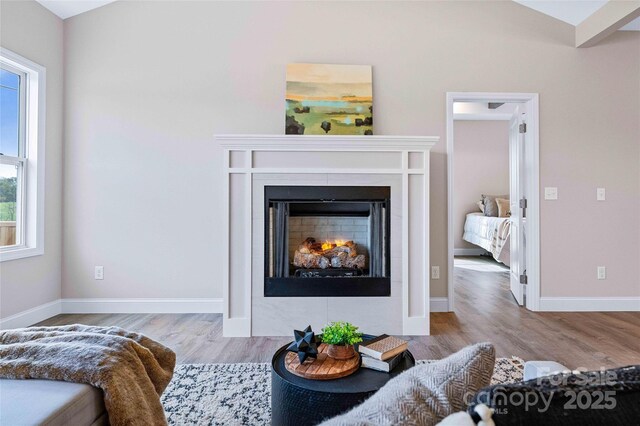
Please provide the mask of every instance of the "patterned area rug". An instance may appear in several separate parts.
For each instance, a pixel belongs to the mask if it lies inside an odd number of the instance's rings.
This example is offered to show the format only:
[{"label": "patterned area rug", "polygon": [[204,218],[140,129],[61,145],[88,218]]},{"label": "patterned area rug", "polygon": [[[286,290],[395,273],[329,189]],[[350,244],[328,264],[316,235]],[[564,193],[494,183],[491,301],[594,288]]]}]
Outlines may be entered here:
[{"label": "patterned area rug", "polygon": [[[270,379],[270,363],[238,363],[234,364],[184,364],[176,366],[174,377],[162,397],[169,425],[271,425],[270,405],[271,381]],[[522,381],[524,360],[516,357],[510,358],[497,358],[491,384]],[[421,360],[416,363],[427,363],[432,361]]]}]

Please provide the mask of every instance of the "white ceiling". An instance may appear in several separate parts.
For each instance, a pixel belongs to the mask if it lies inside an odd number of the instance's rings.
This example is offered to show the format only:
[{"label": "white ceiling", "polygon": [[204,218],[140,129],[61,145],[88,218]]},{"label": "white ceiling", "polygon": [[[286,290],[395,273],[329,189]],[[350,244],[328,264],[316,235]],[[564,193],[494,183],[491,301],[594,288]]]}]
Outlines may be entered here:
[{"label": "white ceiling", "polygon": [[516,103],[505,103],[494,109],[489,109],[488,103],[474,102],[454,102],[453,106],[454,120],[509,120],[512,118],[518,104]]},{"label": "white ceiling", "polygon": [[518,3],[545,14],[575,26],[583,21],[608,2],[606,0],[593,0],[571,1],[557,1],[535,0],[513,0]]},{"label": "white ceiling", "polygon": [[64,19],[92,10],[113,2],[117,0],[35,0],[40,4],[61,18]]},{"label": "white ceiling", "polygon": [[[513,0],[520,4],[575,26],[579,24],[609,1],[606,0]],[[35,0],[61,18],[65,19],[111,3],[117,0]],[[640,31],[640,18],[639,18],[620,29],[623,30],[629,30]]]},{"label": "white ceiling", "polygon": [[[532,9],[570,24],[576,26],[582,22],[607,3],[608,0],[554,0],[513,0],[516,2]],[[620,29],[622,30],[633,31],[640,31],[640,18],[636,19]]]},{"label": "white ceiling", "polygon": [[636,18],[636,19],[620,29],[620,30],[625,31],[640,31],[640,18]]}]

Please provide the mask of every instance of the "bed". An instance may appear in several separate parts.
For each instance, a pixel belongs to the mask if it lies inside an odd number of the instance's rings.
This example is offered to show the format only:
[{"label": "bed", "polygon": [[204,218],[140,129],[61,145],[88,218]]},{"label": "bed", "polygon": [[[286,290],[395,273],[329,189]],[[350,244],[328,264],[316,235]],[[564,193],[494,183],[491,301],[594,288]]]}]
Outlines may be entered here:
[{"label": "bed", "polygon": [[511,225],[510,218],[506,217],[489,217],[480,212],[476,212],[467,214],[464,227],[463,239],[486,250],[493,256],[495,260],[509,266],[510,264],[510,231]]}]

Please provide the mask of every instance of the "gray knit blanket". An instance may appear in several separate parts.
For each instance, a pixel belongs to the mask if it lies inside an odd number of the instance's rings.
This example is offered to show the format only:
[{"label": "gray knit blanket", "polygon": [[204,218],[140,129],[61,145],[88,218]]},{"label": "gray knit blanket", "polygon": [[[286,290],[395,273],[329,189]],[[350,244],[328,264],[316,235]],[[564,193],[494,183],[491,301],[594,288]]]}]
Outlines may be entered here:
[{"label": "gray knit blanket", "polygon": [[116,327],[96,327],[77,324],[57,327],[37,327],[0,331],[0,378],[13,379],[46,379],[88,384],[103,390],[105,405],[111,425],[166,425],[166,419],[160,400],[160,396],[172,378],[176,357],[172,350],[142,335]]}]

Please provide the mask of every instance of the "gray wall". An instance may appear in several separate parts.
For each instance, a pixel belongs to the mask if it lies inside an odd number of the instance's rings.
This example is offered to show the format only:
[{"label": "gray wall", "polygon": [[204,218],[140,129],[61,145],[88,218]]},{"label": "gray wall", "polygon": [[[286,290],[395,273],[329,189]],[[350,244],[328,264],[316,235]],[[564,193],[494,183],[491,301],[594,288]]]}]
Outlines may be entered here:
[{"label": "gray wall", "polygon": [[63,143],[62,139],[63,111],[63,21],[35,2],[1,1],[0,6],[0,45],[46,67],[46,112],[45,169],[45,255],[0,263],[0,319],[61,298],[62,213],[62,185]]},{"label": "gray wall", "polygon": [[[221,195],[221,157],[212,137],[216,133],[283,133],[285,68],[289,62],[372,64],[374,72],[375,133],[442,136],[431,159],[431,264],[441,266],[441,280],[431,282],[432,296],[446,296],[446,175],[445,92],[450,91],[540,92],[541,186],[559,186],[560,200],[541,204],[542,296],[639,296],[640,130],[640,33],[618,32],[593,49],[574,49],[572,27],[512,2],[117,2],[65,21],[66,106],[63,297],[220,297]],[[608,202],[596,204],[595,187],[606,186]],[[105,265],[105,281],[93,281],[93,265]],[[596,279],[596,265],[608,266],[606,285]]]}]

